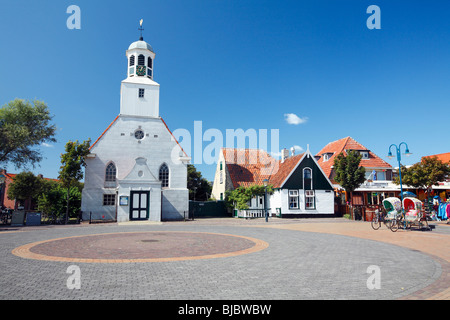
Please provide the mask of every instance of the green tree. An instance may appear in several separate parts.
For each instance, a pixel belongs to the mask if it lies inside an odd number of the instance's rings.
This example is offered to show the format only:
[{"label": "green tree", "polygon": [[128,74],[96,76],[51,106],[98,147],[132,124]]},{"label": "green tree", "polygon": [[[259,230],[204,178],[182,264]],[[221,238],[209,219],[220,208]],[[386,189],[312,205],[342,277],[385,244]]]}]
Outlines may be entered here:
[{"label": "green tree", "polygon": [[[438,185],[438,182],[444,182],[450,174],[450,163],[445,163],[440,160],[436,157],[424,157],[420,162],[415,164],[408,168],[402,166],[402,184],[417,188],[430,189],[434,185]],[[399,185],[399,177],[395,177],[394,182]]]},{"label": "green tree", "polygon": [[334,163],[335,175],[334,180],[340,184],[345,190],[349,196],[351,208],[353,204],[352,201],[352,194],[365,180],[365,169],[362,167],[360,167],[361,156],[359,152],[352,150],[347,153],[346,157],[342,152],[335,158]]},{"label": "green tree", "polygon": [[[36,176],[31,172],[22,172],[14,177],[13,182],[9,185],[7,195],[9,199],[14,200],[16,199],[22,202],[29,200],[29,204],[33,200],[37,198],[41,191],[43,186],[43,179]],[[24,209],[28,210],[32,208],[28,207]]]},{"label": "green tree", "polygon": [[207,201],[211,194],[212,188],[210,182],[204,178],[202,176],[201,172],[196,170],[195,165],[188,164],[187,171],[187,187],[189,191],[189,199],[199,201]]},{"label": "green tree", "polygon": [[67,189],[67,193],[66,201],[67,199],[66,210],[65,223],[67,223],[69,218],[69,210],[70,194],[71,187],[78,185],[80,180],[83,179],[84,174],[83,169],[86,165],[85,161],[85,157],[89,154],[90,143],[90,139],[82,143],[70,141],[66,143],[65,149],[65,153],[61,155],[61,165],[59,173],[59,179],[64,187]]},{"label": "green tree", "polygon": [[0,108],[0,165],[6,166],[9,163],[14,164],[16,168],[26,168],[31,164],[33,168],[42,160],[42,155],[38,148],[41,144],[56,141],[54,137],[56,130],[56,126],[50,123],[53,117],[51,116],[47,105],[43,102],[36,100],[31,103],[20,99],[16,99]]},{"label": "green tree", "polygon": [[42,212],[44,216],[56,218],[61,216],[65,212],[66,200],[66,195],[67,191],[62,186],[60,182],[52,181],[46,181],[45,185],[42,192],[38,198],[38,210]]},{"label": "green tree", "polygon": [[[253,185],[247,187],[241,186],[231,191],[226,191],[226,199],[227,205],[240,210],[244,210],[249,208],[248,204],[253,197],[258,196],[265,196],[265,187],[258,185]],[[273,194],[273,186],[268,184],[267,189],[267,194]]]}]

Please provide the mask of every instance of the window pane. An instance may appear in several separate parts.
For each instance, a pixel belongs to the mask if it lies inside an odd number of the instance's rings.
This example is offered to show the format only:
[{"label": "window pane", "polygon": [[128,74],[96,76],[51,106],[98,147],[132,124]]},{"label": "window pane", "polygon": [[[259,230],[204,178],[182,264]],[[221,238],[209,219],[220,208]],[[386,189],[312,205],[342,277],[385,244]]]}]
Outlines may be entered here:
[{"label": "window pane", "polygon": [[114,164],[113,163],[109,163],[106,169],[105,176],[105,181],[112,182],[116,181],[116,168]]},{"label": "window pane", "polygon": [[166,164],[163,164],[160,168],[159,175],[159,179],[161,182],[161,186],[164,187],[168,187],[169,185],[169,170]]}]

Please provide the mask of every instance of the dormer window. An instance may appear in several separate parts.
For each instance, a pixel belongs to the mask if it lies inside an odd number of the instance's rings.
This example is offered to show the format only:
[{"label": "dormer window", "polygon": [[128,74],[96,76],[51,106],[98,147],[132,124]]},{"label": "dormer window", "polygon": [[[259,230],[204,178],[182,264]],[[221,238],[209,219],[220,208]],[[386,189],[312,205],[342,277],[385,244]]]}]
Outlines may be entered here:
[{"label": "dormer window", "polygon": [[367,151],[360,151],[361,158],[364,160],[365,159],[369,159],[369,152]]},{"label": "dormer window", "polygon": [[324,153],[323,156],[323,161],[325,162],[327,161],[332,157],[333,153]]}]

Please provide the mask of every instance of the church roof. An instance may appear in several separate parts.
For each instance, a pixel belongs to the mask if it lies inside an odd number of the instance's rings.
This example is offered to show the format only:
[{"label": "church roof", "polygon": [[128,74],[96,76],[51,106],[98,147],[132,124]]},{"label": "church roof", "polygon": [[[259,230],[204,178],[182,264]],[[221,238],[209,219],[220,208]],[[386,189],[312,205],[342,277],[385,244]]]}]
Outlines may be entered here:
[{"label": "church roof", "polygon": [[129,47],[128,50],[137,49],[143,49],[148,50],[152,52],[154,52],[151,46],[146,42],[142,40],[138,40],[140,41],[133,42]]}]

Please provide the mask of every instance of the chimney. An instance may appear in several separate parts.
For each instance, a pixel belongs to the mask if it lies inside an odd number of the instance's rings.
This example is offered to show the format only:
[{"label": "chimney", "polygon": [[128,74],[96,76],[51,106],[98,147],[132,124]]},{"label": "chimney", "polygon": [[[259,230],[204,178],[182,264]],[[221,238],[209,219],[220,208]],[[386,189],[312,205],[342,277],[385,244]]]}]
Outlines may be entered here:
[{"label": "chimney", "polygon": [[291,156],[294,156],[295,154],[295,148],[293,147],[291,147]]},{"label": "chimney", "polygon": [[283,163],[289,156],[289,152],[285,147],[281,152],[281,162]]}]

